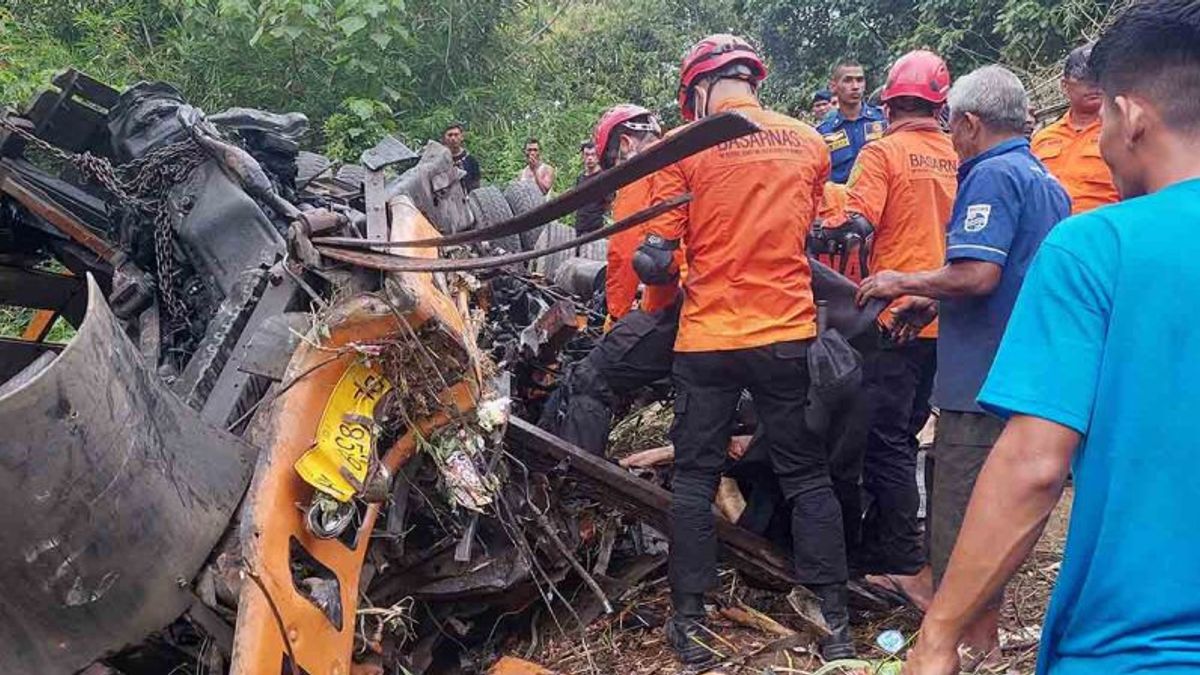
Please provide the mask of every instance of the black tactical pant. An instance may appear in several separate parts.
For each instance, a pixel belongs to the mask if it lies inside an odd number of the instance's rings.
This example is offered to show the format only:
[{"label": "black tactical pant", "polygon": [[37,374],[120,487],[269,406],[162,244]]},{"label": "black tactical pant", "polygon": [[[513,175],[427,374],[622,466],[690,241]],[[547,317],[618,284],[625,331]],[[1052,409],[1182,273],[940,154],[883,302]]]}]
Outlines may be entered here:
[{"label": "black tactical pant", "polygon": [[808,341],[783,343],[751,349],[712,352],[676,353],[673,371],[677,398],[671,436],[675,449],[669,577],[676,608],[695,606],[694,598],[716,586],[717,545],[712,504],[726,460],[737,404],[742,391],[747,389],[753,398],[759,429],[784,498],[790,503],[796,577],[805,586],[846,582],[847,576],[841,512],[831,485],[826,449],[804,424],[809,380],[806,357]]},{"label": "black tactical pant", "polygon": [[[806,415],[809,430],[825,443],[833,489],[841,508],[845,545],[852,572],[855,557],[860,549],[864,504],[862,486],[863,465],[867,435],[867,409],[865,397],[860,392],[833,408],[821,408],[821,402],[810,399]],[[761,439],[757,432],[744,457],[730,468],[726,474],[737,479],[748,504],[737,524],[788,547],[791,545],[790,522],[781,523],[776,509],[783,501]],[[879,348],[879,339],[872,326],[871,333],[857,337],[850,344],[865,357]],[[752,402],[742,408],[742,412],[753,411]]]},{"label": "black tactical pant", "polygon": [[[861,549],[864,508],[862,481],[867,433],[867,401],[860,391],[832,414],[827,428],[820,434],[827,446],[833,488],[842,511],[844,535],[848,559],[853,571],[857,571],[855,563]],[[860,349],[866,360],[868,351]]]},{"label": "black tactical pant", "polygon": [[624,396],[670,375],[674,356],[673,350],[682,302],[680,297],[671,307],[652,313],[632,311],[616,323],[583,360],[573,366],[562,385],[555,391],[545,407],[538,426],[597,456],[604,456],[616,402]]},{"label": "black tactical pant", "polygon": [[930,416],[929,400],[936,368],[936,339],[919,339],[904,345],[887,344],[865,355],[863,392],[867,427],[863,468],[863,488],[872,500],[864,520],[860,555],[855,555],[855,566],[865,573],[910,575],[918,572],[927,561],[922,531],[918,521],[919,497],[916,476],[918,445],[917,435]]}]

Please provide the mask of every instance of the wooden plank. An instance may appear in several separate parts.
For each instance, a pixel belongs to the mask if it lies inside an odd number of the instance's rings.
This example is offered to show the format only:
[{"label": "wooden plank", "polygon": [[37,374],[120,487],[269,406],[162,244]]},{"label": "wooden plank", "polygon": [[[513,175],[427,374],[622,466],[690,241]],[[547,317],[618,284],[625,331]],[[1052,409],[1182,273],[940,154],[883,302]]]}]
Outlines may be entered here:
[{"label": "wooden plank", "polygon": [[[588,492],[608,505],[626,512],[631,512],[662,531],[669,532],[671,494],[663,488],[631,474],[617,465],[595,456],[515,416],[508,423],[507,438],[518,450],[550,460],[551,464],[565,465],[569,474],[594,488]],[[765,539],[728,521],[718,515],[716,519],[716,534],[722,545],[722,552],[729,563],[760,581],[779,588],[789,588],[796,585],[789,556]]]},{"label": "wooden plank", "polygon": [[64,234],[85,247],[107,262],[111,262],[118,252],[109,242],[93,232],[84,224],[48,197],[35,188],[29,186],[6,170],[0,170],[0,191],[7,193],[36,215],[42,218],[60,230]]},{"label": "wooden plank", "polygon": [[67,96],[60,102],[53,113],[43,124],[39,125],[38,136],[56,146],[67,151],[79,153],[88,150],[108,150],[109,135],[105,116],[93,108]]},{"label": "wooden plank", "polygon": [[44,340],[52,328],[55,320],[58,315],[56,311],[48,309],[44,309],[36,312],[34,316],[23,332],[21,338],[24,340],[35,342],[40,342]]},{"label": "wooden plank", "polygon": [[[367,171],[364,186],[364,195],[366,210],[366,238],[371,241],[383,242],[388,240],[388,225],[386,195],[386,180],[383,171]],[[375,250],[383,250],[381,247]]]}]

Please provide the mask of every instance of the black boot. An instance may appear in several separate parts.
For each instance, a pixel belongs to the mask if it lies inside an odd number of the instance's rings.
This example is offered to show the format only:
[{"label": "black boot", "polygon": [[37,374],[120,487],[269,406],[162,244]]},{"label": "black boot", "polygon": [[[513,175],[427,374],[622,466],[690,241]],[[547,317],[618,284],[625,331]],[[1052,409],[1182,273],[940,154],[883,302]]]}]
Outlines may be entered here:
[{"label": "black boot", "polygon": [[818,597],[821,613],[832,635],[819,641],[822,657],[827,661],[855,658],[856,654],[849,626],[848,599],[848,591],[845,583],[815,585],[807,587]]},{"label": "black boot", "polygon": [[708,645],[712,637],[704,622],[705,613],[702,595],[685,594],[673,595],[674,614],[666,621],[666,635],[668,643],[674,651],[678,660],[686,666],[706,666],[716,661],[716,653]]}]

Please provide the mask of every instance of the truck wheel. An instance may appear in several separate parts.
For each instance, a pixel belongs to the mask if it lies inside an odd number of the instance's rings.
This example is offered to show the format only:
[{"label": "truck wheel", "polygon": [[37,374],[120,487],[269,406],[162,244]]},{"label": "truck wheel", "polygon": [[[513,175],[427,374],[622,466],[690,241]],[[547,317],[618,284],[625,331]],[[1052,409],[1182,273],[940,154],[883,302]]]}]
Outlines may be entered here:
[{"label": "truck wheel", "polygon": [[[501,189],[495,186],[484,186],[471,192],[468,198],[469,206],[474,217],[476,228],[489,227],[513,218],[513,212]],[[492,244],[510,253],[516,253],[521,251],[520,235],[512,235],[491,240]]]},{"label": "truck wheel", "polygon": [[[572,240],[576,235],[575,229],[555,221],[546,226],[536,242],[535,250],[541,250]],[[547,255],[531,261],[532,271],[544,275],[547,279],[551,279],[560,264],[571,257],[576,257],[573,248]]]},{"label": "truck wheel", "polygon": [[[514,215],[521,215],[538,207],[545,202],[545,198],[540,189],[533,183],[526,181],[515,181],[508,184],[502,192]],[[527,251],[533,250],[540,234],[546,226],[542,226],[520,234],[522,250]]]},{"label": "truck wheel", "polygon": [[578,256],[589,260],[600,261],[607,261],[607,251],[608,239],[602,239],[579,247],[578,252]]}]

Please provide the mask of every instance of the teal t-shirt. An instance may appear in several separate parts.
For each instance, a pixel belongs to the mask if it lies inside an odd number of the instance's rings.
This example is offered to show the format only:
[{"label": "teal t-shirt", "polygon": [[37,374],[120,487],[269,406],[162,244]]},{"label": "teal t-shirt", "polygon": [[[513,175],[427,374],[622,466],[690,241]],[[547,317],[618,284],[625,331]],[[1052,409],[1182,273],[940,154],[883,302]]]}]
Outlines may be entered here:
[{"label": "teal t-shirt", "polygon": [[979,401],[984,408],[1001,415],[1024,414],[1056,422],[1084,434],[1073,463],[1076,490],[1063,564],[1044,624],[1037,673],[1052,675],[1182,674],[1200,672],[1200,474],[1200,311],[1200,179],[1179,183],[1158,192],[1070,218],[1054,228],[1042,244],[1029,271]]}]

